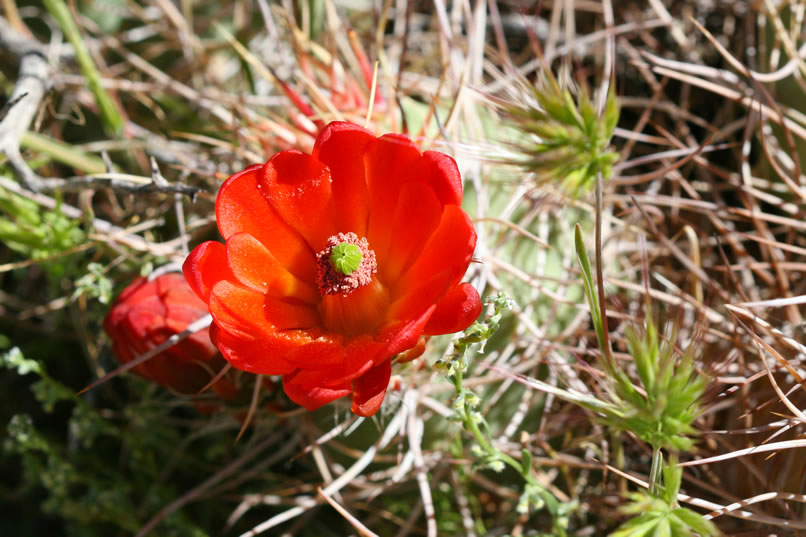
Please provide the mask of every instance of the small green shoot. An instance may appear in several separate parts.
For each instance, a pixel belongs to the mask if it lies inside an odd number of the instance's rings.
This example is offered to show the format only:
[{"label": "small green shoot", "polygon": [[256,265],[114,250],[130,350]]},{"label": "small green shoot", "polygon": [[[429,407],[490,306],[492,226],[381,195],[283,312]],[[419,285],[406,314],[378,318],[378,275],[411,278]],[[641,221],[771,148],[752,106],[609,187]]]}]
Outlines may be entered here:
[{"label": "small green shoot", "polygon": [[89,263],[87,266],[87,273],[76,280],[73,298],[76,298],[82,295],[87,295],[87,298],[96,299],[102,304],[107,304],[112,300],[113,287],[113,283],[105,274],[105,270],[104,266],[98,263]]},{"label": "small green shoot", "polygon": [[[694,362],[695,347],[689,347],[680,357],[675,351],[673,342],[676,334],[674,330],[668,337],[662,338],[649,312],[642,328],[627,328],[628,349],[634,364],[641,386],[637,388],[625,369],[611,358],[610,349],[601,348],[604,358],[603,364],[610,383],[609,396],[621,412],[605,414],[604,421],[618,430],[632,432],[656,449],[665,449],[677,452],[691,450],[695,441],[690,437],[696,433],[691,424],[701,411],[699,402],[705,390],[706,380],[697,372]],[[593,282],[591,266],[581,236],[581,230],[577,226],[575,239],[577,254],[583,275],[583,282],[599,344],[603,346],[604,323],[598,298]]]},{"label": "small green shoot", "polygon": [[107,172],[107,166],[102,159],[87,153],[71,145],[40,134],[29,131],[23,134],[21,141],[21,147],[35,151],[43,155],[47,155],[51,160],[59,162],[88,174],[99,174]]},{"label": "small green shoot", "polygon": [[610,363],[611,357],[611,350],[608,346],[604,331],[604,323],[594,282],[594,276],[589,258],[583,242],[581,228],[577,223],[575,230],[575,248],[579,264],[582,271],[585,295],[591,312],[591,316],[598,342],[606,362],[605,366],[609,368],[614,366]]}]

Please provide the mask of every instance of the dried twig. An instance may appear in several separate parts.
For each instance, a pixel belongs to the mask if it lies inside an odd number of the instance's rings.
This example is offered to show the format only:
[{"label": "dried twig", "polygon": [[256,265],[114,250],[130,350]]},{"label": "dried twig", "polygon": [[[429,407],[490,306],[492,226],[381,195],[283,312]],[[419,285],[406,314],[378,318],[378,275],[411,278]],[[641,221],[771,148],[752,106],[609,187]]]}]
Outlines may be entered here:
[{"label": "dried twig", "polygon": [[17,82],[10,97],[5,115],[0,123],[0,152],[6,155],[8,164],[25,186],[32,190],[38,190],[38,178],[25,162],[19,150],[20,139],[31,123],[45,95],[50,88],[52,78],[50,66],[46,58],[45,49],[37,42],[18,33],[4,18],[0,17],[0,49],[19,63]]}]

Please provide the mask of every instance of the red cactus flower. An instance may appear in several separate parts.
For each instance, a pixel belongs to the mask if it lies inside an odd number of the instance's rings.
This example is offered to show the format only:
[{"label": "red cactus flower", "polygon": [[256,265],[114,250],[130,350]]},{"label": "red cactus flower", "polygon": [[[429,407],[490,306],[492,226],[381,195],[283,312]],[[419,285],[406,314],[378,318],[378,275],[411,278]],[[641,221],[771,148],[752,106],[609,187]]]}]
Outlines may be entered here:
[{"label": "red cactus flower", "polygon": [[421,152],[408,138],[398,135],[373,136],[369,131],[347,122],[333,122],[318,137],[311,155],[291,150],[277,153],[264,165],[254,165],[231,177],[220,189],[216,203],[217,224],[226,244],[205,241],[192,252],[184,264],[185,279],[207,304],[214,319],[210,337],[234,367],[260,374],[283,375],[284,389],[292,400],[311,410],[352,393],[352,412],[367,417],[377,412],[389,383],[392,357],[417,346],[421,336],[451,333],[468,327],[482,310],[478,293],[470,284],[460,284],[475,248],[476,234],[468,216],[461,208],[462,182],[454,159],[439,152]]},{"label": "red cactus flower", "polygon": [[[172,336],[181,333],[191,324],[207,314],[206,304],[197,297],[179,273],[168,273],[149,281],[145,278],[137,278],[118,297],[104,320],[104,329],[112,341],[113,351],[121,363],[126,363],[160,345]],[[214,376],[226,363],[217,349],[210,340],[208,330],[204,329],[192,335],[145,362],[133,368],[133,372],[183,394],[194,394],[206,386]],[[225,379],[220,379],[212,387],[222,398],[230,400],[238,394],[236,388]]]}]

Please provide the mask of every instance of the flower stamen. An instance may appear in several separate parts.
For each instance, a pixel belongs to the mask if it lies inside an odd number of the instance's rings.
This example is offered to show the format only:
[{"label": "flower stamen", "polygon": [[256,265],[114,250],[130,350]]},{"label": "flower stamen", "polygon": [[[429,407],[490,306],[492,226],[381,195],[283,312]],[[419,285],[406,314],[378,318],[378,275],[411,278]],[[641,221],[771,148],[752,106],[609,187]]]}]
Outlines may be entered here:
[{"label": "flower stamen", "polygon": [[328,239],[325,248],[317,254],[317,283],[323,296],[328,295],[341,294],[347,296],[357,289],[371,283],[373,275],[377,272],[377,263],[375,253],[370,249],[366,239],[358,237],[354,232],[336,234]]}]

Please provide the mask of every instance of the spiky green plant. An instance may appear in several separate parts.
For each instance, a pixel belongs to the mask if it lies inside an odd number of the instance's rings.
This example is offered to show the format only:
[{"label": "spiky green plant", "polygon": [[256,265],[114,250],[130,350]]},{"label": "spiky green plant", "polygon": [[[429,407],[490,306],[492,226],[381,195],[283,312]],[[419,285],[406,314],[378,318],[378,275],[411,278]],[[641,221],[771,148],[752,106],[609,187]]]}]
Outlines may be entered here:
[{"label": "spiky green plant", "polygon": [[[581,228],[577,226],[575,236],[576,251],[583,276],[583,281],[608,381],[608,390],[611,401],[607,412],[601,413],[603,421],[618,432],[631,432],[654,448],[647,491],[628,494],[630,502],[622,511],[628,514],[642,514],[624,524],[614,535],[618,537],[683,537],[698,533],[703,536],[719,534],[716,527],[697,513],[677,506],[676,500],[683,471],[676,466],[676,456],[664,467],[662,450],[676,452],[692,450],[696,431],[691,424],[702,411],[700,403],[706,387],[706,380],[696,369],[694,363],[695,347],[690,346],[680,356],[675,351],[676,329],[672,329],[667,338],[661,338],[647,302],[647,315],[642,328],[631,327],[626,330],[629,354],[632,358],[640,385],[636,386],[626,370],[613,358],[605,333],[606,322],[593,281],[593,273],[581,235]],[[660,486],[660,476],[662,468],[666,488]]]},{"label": "spiky green plant", "polygon": [[605,180],[612,174],[612,166],[619,158],[618,153],[610,150],[609,144],[620,115],[620,107],[617,99],[611,88],[600,116],[585,86],[581,86],[573,94],[568,84],[561,84],[547,68],[541,80],[530,88],[534,100],[523,104],[509,105],[506,110],[510,118],[521,131],[529,135],[531,142],[520,148],[524,157],[518,162],[532,172],[539,184],[556,184],[570,197],[580,197],[591,191],[597,176],[600,172]]},{"label": "spiky green plant", "polygon": [[694,366],[694,347],[688,347],[681,357],[677,358],[672,343],[673,337],[661,340],[654,322],[651,318],[647,318],[643,329],[627,328],[628,350],[645,393],[640,393],[624,370],[613,367],[609,373],[613,383],[614,391],[624,411],[623,419],[609,421],[614,427],[632,432],[641,439],[654,447],[674,451],[686,451],[693,448],[695,441],[692,437],[696,432],[692,425],[700,410],[699,402],[704,392],[706,384],[704,377],[697,372]]},{"label": "spiky green plant", "polygon": [[610,535],[612,537],[691,537],[695,535],[706,537],[719,535],[719,531],[714,524],[697,513],[678,504],[677,498],[682,478],[682,470],[673,457],[663,469],[664,484],[655,495],[646,491],[628,493],[629,503],[621,508],[622,513],[635,516]]},{"label": "spiky green plant", "polygon": [[630,431],[657,450],[664,449],[677,452],[689,450],[693,447],[695,430],[691,425],[701,411],[699,403],[706,386],[706,380],[696,369],[694,362],[695,347],[691,346],[680,356],[675,351],[676,330],[672,329],[668,337],[662,338],[649,311],[642,327],[631,327],[627,329],[628,351],[633,360],[640,385],[636,386],[626,370],[614,360],[604,336],[604,322],[597,294],[594,287],[592,270],[581,236],[581,230],[577,226],[575,239],[578,258],[582,270],[585,290],[598,340],[603,356],[603,365],[609,381],[609,392],[612,402],[620,411],[605,414],[604,420],[611,426],[620,431]]}]

